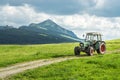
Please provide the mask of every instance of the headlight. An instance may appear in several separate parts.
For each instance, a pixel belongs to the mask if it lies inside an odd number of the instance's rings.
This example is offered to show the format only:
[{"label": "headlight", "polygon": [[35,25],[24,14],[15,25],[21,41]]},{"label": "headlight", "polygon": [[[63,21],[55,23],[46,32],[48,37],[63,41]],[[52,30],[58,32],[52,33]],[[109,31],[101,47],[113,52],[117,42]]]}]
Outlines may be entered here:
[{"label": "headlight", "polygon": [[82,43],[80,43],[80,46],[84,46],[84,44]]}]

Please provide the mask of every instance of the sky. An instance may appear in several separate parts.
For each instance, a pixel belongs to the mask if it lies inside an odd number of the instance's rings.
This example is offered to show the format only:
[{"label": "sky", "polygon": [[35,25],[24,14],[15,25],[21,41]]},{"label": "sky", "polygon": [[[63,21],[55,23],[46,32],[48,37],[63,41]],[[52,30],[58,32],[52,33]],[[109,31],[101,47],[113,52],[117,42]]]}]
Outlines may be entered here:
[{"label": "sky", "polygon": [[47,19],[50,19],[57,23],[59,25],[65,28],[74,32],[78,37],[83,38],[82,35],[86,33],[87,32],[99,32],[103,34],[103,39],[106,40],[115,39],[120,38],[120,4],[119,6],[120,0],[0,0],[0,25],[10,25],[16,27],[18,27],[22,25],[28,25],[31,23],[39,23]]}]

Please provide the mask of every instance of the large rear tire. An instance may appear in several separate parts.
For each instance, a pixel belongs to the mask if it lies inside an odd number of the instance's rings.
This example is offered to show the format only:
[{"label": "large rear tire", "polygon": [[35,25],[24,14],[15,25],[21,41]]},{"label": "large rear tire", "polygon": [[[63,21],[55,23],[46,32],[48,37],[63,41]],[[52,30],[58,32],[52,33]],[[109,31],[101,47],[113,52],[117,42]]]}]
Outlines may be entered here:
[{"label": "large rear tire", "polygon": [[94,51],[93,47],[89,47],[88,50],[87,54],[90,56],[92,56],[94,52]]},{"label": "large rear tire", "polygon": [[80,47],[78,46],[77,45],[74,49],[74,54],[77,55],[75,56],[80,55]]},{"label": "large rear tire", "polygon": [[106,51],[106,47],[105,43],[101,43],[99,47],[99,49],[97,49],[97,53],[100,54],[104,54]]}]

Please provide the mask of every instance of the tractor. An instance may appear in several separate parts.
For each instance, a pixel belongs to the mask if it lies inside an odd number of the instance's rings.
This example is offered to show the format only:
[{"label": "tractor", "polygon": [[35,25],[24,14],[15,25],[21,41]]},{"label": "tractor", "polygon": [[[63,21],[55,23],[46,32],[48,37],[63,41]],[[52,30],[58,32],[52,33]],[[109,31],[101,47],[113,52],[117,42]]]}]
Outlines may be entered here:
[{"label": "tractor", "polygon": [[87,55],[92,56],[95,51],[99,54],[104,54],[106,50],[106,44],[103,40],[102,42],[102,37],[100,36],[103,36],[99,33],[95,32],[88,32],[90,33],[86,33],[86,35],[85,39],[83,39],[80,43],[78,47],[77,45],[74,49],[74,54],[76,55],[80,55],[80,52],[85,52]]}]

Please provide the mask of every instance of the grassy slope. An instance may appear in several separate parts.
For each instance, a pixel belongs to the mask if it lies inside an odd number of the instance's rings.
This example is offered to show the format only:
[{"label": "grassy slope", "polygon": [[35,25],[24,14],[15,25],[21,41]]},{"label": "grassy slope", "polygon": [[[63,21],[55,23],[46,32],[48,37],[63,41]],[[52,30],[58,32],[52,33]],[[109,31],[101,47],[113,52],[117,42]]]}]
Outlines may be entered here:
[{"label": "grassy slope", "polygon": [[118,49],[120,49],[120,39],[115,39],[117,40],[111,40],[105,42],[107,43],[106,46],[107,44],[107,49],[108,51],[112,51]]},{"label": "grassy slope", "polygon": [[50,65],[40,68],[38,68],[31,70],[26,71],[22,73],[20,73],[16,75],[9,78],[6,78],[6,80],[120,80],[120,54],[116,54],[118,53],[114,54],[111,54],[101,55],[94,57],[83,58],[75,60],[71,60],[67,61],[54,64]]},{"label": "grassy slope", "polygon": [[[92,57],[82,58],[75,60],[71,60],[63,62],[50,65],[40,68],[38,68],[31,70],[26,71],[22,73],[16,74],[16,75],[9,78],[7,79],[14,80],[94,80],[92,79],[97,80],[95,79],[100,80],[120,80],[120,62],[120,52],[114,52],[114,54],[110,54],[94,56]],[[113,41],[107,41],[107,49],[110,51],[118,49],[120,49],[120,40],[115,40]],[[72,55],[73,51],[69,50],[64,55],[70,54],[68,55]],[[66,49],[69,49],[66,45],[68,45],[68,44],[59,44],[65,46],[63,47],[67,47]],[[74,47],[74,45],[69,44],[69,46],[72,45],[70,46]],[[59,53],[59,54],[61,53],[57,52],[55,53]],[[62,50],[63,49],[59,50],[62,51]]]},{"label": "grassy slope", "polygon": [[[65,43],[61,44],[52,44],[36,45],[0,45],[0,67],[4,67],[9,65],[22,62],[34,60],[41,59],[52,58],[59,57],[72,56],[73,54],[73,50],[75,46],[79,44],[80,43]],[[120,47],[119,48],[120,44],[120,40],[116,40],[112,41],[107,41],[107,49],[108,51],[113,50],[119,49]],[[118,43],[116,44],[113,43]]]},{"label": "grassy slope", "polygon": [[73,53],[74,46],[78,45],[78,43],[64,43],[60,44],[52,44],[36,45],[0,45],[0,67],[4,67],[9,65],[21,62],[34,60],[39,59],[53,58],[58,57],[70,56],[74,54]]}]

